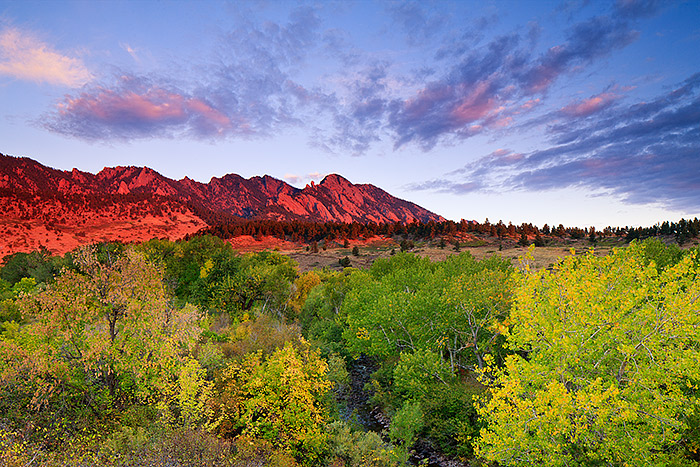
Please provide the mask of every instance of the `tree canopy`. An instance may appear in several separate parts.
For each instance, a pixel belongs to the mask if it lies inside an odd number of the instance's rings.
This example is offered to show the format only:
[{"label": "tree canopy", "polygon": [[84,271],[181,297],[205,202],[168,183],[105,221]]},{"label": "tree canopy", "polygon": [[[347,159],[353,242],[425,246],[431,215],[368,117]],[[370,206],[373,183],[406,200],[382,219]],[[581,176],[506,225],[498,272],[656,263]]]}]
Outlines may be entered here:
[{"label": "tree canopy", "polygon": [[668,465],[681,462],[680,451],[691,442],[689,421],[700,410],[700,327],[698,267],[695,254],[686,255],[678,262],[660,270],[647,259],[647,247],[636,244],[603,257],[588,254],[564,258],[551,270],[525,274],[517,290],[511,316],[512,328],[508,336],[508,347],[515,353],[507,357],[502,368],[493,367],[494,380],[489,396],[484,399],[479,410],[487,425],[482,431],[478,452],[486,458],[504,465]]},{"label": "tree canopy", "polygon": [[378,259],[368,272],[358,271],[351,276],[350,290],[342,304],[348,327],[345,333],[349,348],[355,351],[383,357],[421,350],[429,350],[446,355],[452,372],[460,368],[483,366],[483,355],[495,351],[500,353],[501,320],[505,320],[510,305],[511,295],[509,275],[511,266],[506,260],[495,257],[478,262],[468,253],[451,256],[443,262],[435,263],[408,253],[401,253],[388,260]]},{"label": "tree canopy", "polygon": [[192,367],[190,353],[201,331],[199,325],[200,315],[194,307],[173,308],[164,286],[162,269],[146,260],[144,256],[132,250],[100,262],[94,250],[85,248],[74,254],[77,270],[67,269],[43,290],[22,297],[19,303],[21,315],[28,322],[23,325],[16,323],[5,324],[6,329],[0,342],[0,386],[8,413],[28,407],[39,415],[60,417],[88,411],[86,415],[103,417],[136,403],[161,403],[163,410],[174,409],[178,416],[197,416],[188,412],[191,402],[181,392],[187,389],[180,384],[187,378],[204,393],[206,384],[197,380],[200,376]]}]

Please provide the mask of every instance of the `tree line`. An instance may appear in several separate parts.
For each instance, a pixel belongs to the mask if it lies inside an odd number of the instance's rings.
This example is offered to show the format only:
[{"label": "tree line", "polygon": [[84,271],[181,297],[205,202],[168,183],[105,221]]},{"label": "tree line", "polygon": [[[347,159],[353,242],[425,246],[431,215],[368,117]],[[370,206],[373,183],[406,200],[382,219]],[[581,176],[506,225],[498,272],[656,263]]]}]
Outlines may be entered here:
[{"label": "tree line", "polygon": [[388,237],[401,236],[415,240],[428,240],[440,237],[452,237],[467,234],[474,234],[501,239],[522,239],[528,244],[540,237],[566,239],[588,239],[593,242],[606,238],[622,238],[629,241],[661,236],[673,236],[680,243],[693,238],[697,238],[700,233],[700,219],[687,220],[683,219],[677,222],[663,222],[650,227],[607,227],[599,231],[594,227],[564,227],[561,223],[556,226],[545,224],[541,228],[530,223],[524,223],[517,225],[502,222],[492,223],[487,219],[483,222],[463,220],[459,222],[449,221],[440,222],[432,221],[426,222],[416,221],[409,223],[360,223],[316,222],[299,220],[293,221],[284,221],[231,218],[221,223],[210,217],[210,226],[201,230],[197,235],[214,235],[220,238],[227,239],[245,235],[256,237],[269,236],[291,241],[307,243],[325,241],[342,242],[347,239],[367,238],[378,235]]}]

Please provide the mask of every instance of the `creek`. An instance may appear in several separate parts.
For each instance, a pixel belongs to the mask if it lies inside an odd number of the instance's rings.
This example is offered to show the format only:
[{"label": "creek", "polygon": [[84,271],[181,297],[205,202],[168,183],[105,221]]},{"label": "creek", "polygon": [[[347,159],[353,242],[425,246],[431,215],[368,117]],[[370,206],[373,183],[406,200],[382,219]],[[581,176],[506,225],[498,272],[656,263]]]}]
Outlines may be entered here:
[{"label": "creek", "polygon": [[[350,382],[349,386],[340,397],[344,401],[341,417],[347,421],[352,419],[359,424],[364,430],[373,431],[379,434],[388,442],[388,433],[390,422],[389,417],[385,415],[379,407],[374,407],[370,400],[372,396],[372,391],[366,389],[373,373],[380,367],[372,358],[362,355],[356,359],[349,362],[347,366]],[[428,440],[419,439],[412,450],[412,454],[409,460],[409,464],[430,467],[465,467],[469,464],[445,456],[441,453],[435,450]]]}]

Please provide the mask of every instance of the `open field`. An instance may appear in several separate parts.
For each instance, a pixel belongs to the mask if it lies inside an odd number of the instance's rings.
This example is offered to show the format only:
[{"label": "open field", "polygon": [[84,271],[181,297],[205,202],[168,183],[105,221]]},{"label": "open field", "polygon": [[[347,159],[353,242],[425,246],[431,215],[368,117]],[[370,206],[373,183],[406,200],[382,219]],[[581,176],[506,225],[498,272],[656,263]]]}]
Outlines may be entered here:
[{"label": "open field", "polygon": [[[33,251],[44,247],[53,254],[61,255],[82,245],[106,241],[116,241],[126,243],[138,243],[154,238],[166,238],[172,241],[195,233],[205,225],[191,213],[168,212],[160,216],[146,215],[136,219],[123,217],[109,211],[101,213],[83,213],[79,228],[75,219],[62,224],[26,220],[16,216],[6,216],[0,220],[0,258],[13,253]],[[377,258],[388,258],[401,251],[400,240],[378,236],[349,240],[347,249],[340,241],[318,242],[315,252],[312,244],[282,240],[276,237],[243,235],[226,240],[237,252],[244,253],[275,249],[298,262],[300,273],[316,268],[343,269],[339,261],[347,256],[353,268],[368,268]],[[412,248],[407,250],[437,262],[460,252],[469,252],[478,260],[494,255],[511,259],[516,267],[530,248],[519,245],[515,239],[506,237],[500,240],[496,237],[469,234],[459,239],[459,249],[455,249],[454,238],[444,242],[441,249],[439,238],[423,241],[412,241]],[[579,254],[592,250],[598,255],[605,255],[615,248],[627,245],[623,237],[604,237],[594,245],[586,238],[580,239],[545,237],[545,246],[537,247],[531,252],[530,267],[535,270],[550,267],[560,258],[574,253]],[[695,240],[683,246],[692,247],[699,243]],[[663,239],[668,244],[675,239],[671,236]],[[359,255],[353,255],[353,247],[358,247]]]},{"label": "open field", "polygon": [[[230,240],[234,248],[242,252],[260,251],[266,249],[276,249],[298,262],[300,272],[318,268],[341,269],[339,260],[347,256],[350,260],[353,268],[368,268],[377,258],[387,258],[400,251],[400,244],[393,240],[377,237],[363,241],[351,241],[348,248],[333,242],[324,249],[320,245],[317,253],[311,252],[307,245],[281,241],[268,236],[255,241],[252,237],[238,238]],[[503,241],[499,248],[499,241],[477,239],[461,243],[458,252],[451,243],[440,249],[437,241],[423,242],[416,242],[411,252],[429,258],[434,261],[441,261],[449,256],[467,251],[480,260],[493,255],[511,259],[516,266],[527,253],[529,248],[520,246],[515,241]],[[615,248],[627,245],[622,238],[603,239],[593,246],[588,240],[550,240],[546,246],[534,248],[531,253],[532,257],[529,261],[530,267],[536,270],[552,266],[560,258],[574,253],[579,254],[593,250],[596,255],[605,255]],[[359,248],[359,256],[353,256],[352,250],[355,245]]]}]

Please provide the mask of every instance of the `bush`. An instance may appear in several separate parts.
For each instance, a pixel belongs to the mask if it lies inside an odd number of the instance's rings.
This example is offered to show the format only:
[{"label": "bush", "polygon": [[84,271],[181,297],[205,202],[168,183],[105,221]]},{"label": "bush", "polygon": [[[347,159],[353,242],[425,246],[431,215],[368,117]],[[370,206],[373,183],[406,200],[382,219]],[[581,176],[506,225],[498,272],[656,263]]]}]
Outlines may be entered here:
[{"label": "bush", "polygon": [[325,394],[331,388],[331,382],[326,379],[327,365],[320,357],[318,352],[310,349],[302,342],[300,350],[288,343],[264,359],[261,352],[250,353],[240,362],[232,362],[222,373],[217,382],[218,393],[213,403],[215,421],[212,426],[222,436],[235,438],[241,435],[270,442],[306,465],[316,465],[326,447],[327,435],[323,429],[325,414],[322,407]]},{"label": "bush", "polygon": [[389,432],[389,436],[396,449],[399,459],[403,465],[407,462],[409,455],[409,451],[415,442],[417,434],[420,432],[423,426],[423,411],[419,402],[406,402],[396,414],[392,418]]},{"label": "bush", "polygon": [[424,413],[424,433],[438,450],[450,455],[462,457],[473,457],[473,450],[472,443],[478,436],[481,425],[473,401],[474,397],[483,393],[486,388],[474,383],[457,382],[449,385],[434,384],[429,388],[426,396],[421,400]]},{"label": "bush", "polygon": [[361,467],[397,467],[398,463],[395,455],[390,446],[386,445],[378,434],[374,432],[353,431],[345,422],[337,421],[328,425],[327,431],[330,435],[329,446],[331,461],[330,466]]},{"label": "bush", "polygon": [[413,249],[415,244],[411,241],[405,239],[400,242],[400,246],[401,252],[405,252]]}]

